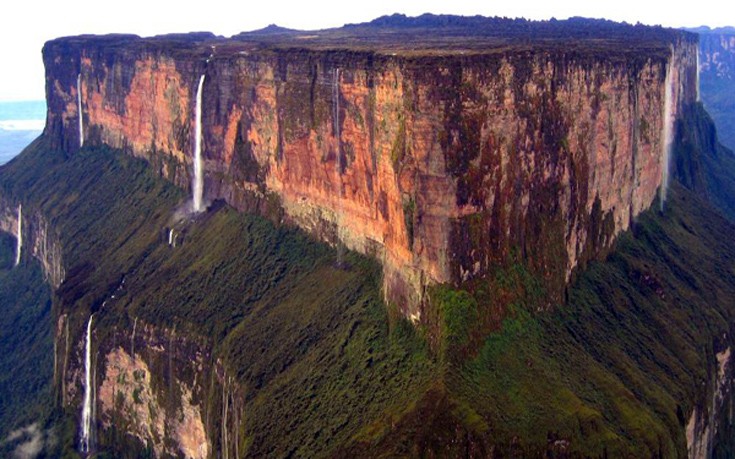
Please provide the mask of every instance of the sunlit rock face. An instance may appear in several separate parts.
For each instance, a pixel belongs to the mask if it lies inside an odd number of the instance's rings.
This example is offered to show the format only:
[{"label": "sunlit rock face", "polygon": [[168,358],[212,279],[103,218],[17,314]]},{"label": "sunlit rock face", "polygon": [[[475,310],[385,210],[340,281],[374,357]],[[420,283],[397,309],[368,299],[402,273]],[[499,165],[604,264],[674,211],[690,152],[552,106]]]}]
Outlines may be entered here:
[{"label": "sunlit rock face", "polygon": [[726,435],[727,425],[723,426],[723,419],[729,426],[732,422],[732,412],[733,396],[732,392],[734,380],[731,349],[728,347],[716,353],[716,367],[712,369],[712,387],[704,391],[707,395],[704,400],[693,409],[686,426],[687,452],[690,459],[701,459],[713,457],[713,452],[717,444],[726,444],[718,435]]},{"label": "sunlit rock face", "polygon": [[[46,133],[54,137],[58,146],[72,152],[79,147],[79,116],[83,117],[87,145],[107,144],[148,160],[157,172],[183,187],[190,187],[193,170],[196,89],[201,75],[206,75],[202,105],[204,200],[223,199],[239,209],[279,216],[324,240],[375,256],[384,264],[384,296],[415,320],[420,320],[427,287],[439,283],[459,284],[488,276],[513,253],[522,255],[547,283],[550,303],[559,298],[575,267],[608,251],[616,235],[628,228],[635,216],[652,205],[662,184],[667,70],[674,118],[683,105],[696,99],[696,35],[656,29],[653,40],[633,26],[631,32],[606,43],[555,37],[558,42],[504,46],[488,37],[481,48],[469,41],[410,45],[412,38],[350,46],[330,38],[293,32],[271,35],[245,34],[230,40],[198,35],[145,39],[129,36],[84,37],[53,40],[44,47],[49,106]],[[76,79],[80,73],[82,113],[78,111]]]},{"label": "sunlit rock face", "polygon": [[[137,320],[130,330],[108,329],[93,330],[93,345],[91,377],[92,382],[90,451],[95,452],[98,443],[117,448],[124,448],[126,439],[134,439],[150,448],[156,457],[208,458],[213,443],[208,436],[218,431],[218,427],[207,425],[207,416],[213,418],[212,407],[207,405],[207,396],[222,386],[223,371],[218,365],[212,366],[210,350],[194,337],[186,337],[172,329],[151,326]],[[63,394],[62,406],[76,406],[81,400],[81,342],[70,355],[70,348],[66,345],[68,316],[64,315],[58,320],[55,337],[61,358],[62,371],[58,373]]]}]

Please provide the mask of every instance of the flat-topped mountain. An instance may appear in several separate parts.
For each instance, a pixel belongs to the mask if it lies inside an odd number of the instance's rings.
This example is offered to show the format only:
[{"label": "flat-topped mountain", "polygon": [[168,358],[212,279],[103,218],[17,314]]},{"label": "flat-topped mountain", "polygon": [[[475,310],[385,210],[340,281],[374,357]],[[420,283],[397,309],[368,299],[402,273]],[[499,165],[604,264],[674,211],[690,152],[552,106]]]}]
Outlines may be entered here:
[{"label": "flat-topped mountain", "polygon": [[200,34],[140,38],[119,36],[66,38],[48,42],[44,49],[49,110],[46,133],[70,153],[80,147],[80,124],[85,145],[108,144],[149,160],[158,172],[184,188],[193,183],[197,92],[200,88],[204,196],[210,200],[222,198],[239,209],[262,209],[273,196],[287,219],[321,238],[376,257],[383,263],[385,298],[398,304],[407,316],[419,320],[427,286],[481,279],[517,246],[550,285],[557,301],[574,268],[608,249],[615,238],[664,189],[668,167],[666,134],[683,106],[696,98],[696,36],[685,32],[580,19],[542,22],[519,20],[433,16],[414,18],[391,16],[370,23],[311,33],[268,29],[226,39]]},{"label": "flat-topped mountain", "polygon": [[[717,212],[730,192],[718,184],[732,182],[733,153],[719,145],[711,121],[698,100],[697,35],[689,32],[579,18],[544,21],[476,17],[392,15],[335,29],[302,32],[272,26],[226,38],[203,32],[142,38],[128,35],[65,37],[44,45],[48,110],[45,134],[0,172],[0,230],[14,235],[0,237],[0,277],[18,284],[0,284],[0,300],[13,302],[12,315],[30,322],[21,312],[34,297],[52,296],[53,310],[45,312],[54,341],[20,343],[32,355],[53,352],[51,406],[44,425],[61,439],[49,451],[121,457],[384,457],[391,456],[536,457],[672,457],[731,454],[735,303],[733,222]],[[19,380],[40,380],[20,365]],[[30,388],[16,400],[33,399]]]}]

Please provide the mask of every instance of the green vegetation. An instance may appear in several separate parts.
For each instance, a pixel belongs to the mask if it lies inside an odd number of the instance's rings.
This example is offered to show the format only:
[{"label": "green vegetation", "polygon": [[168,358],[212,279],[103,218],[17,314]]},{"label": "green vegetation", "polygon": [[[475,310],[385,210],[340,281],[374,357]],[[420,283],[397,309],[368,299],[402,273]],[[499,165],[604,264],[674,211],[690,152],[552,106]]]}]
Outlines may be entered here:
[{"label": "green vegetation", "polygon": [[477,302],[474,297],[465,291],[459,290],[454,290],[444,287],[438,287],[435,291],[432,299],[439,309],[441,320],[441,342],[443,345],[442,356],[451,348],[457,349],[467,344],[470,331],[475,327],[478,316],[478,307]]},{"label": "green vegetation", "polygon": [[[210,347],[244,392],[244,427],[240,441],[252,455],[323,455],[367,430],[380,432],[400,417],[428,389],[434,364],[425,343],[405,319],[391,319],[381,300],[379,264],[353,253],[346,254],[346,268],[336,267],[336,251],[291,228],[275,226],[263,218],[240,214],[218,203],[194,220],[175,223],[172,213],[184,198],[181,192],[154,175],[144,162],[107,149],[83,150],[69,158],[48,150],[42,139],[18,158],[0,177],[0,186],[8,196],[23,196],[24,209],[40,209],[53,224],[63,244],[67,279],[57,293],[58,310],[72,313],[72,336],[80,336],[90,311],[99,311],[95,318],[95,349],[110,349],[118,331],[128,334],[133,320],[162,327]],[[146,451],[121,432],[123,424],[100,437],[102,452],[106,441],[135,455]],[[152,362],[153,391],[168,391],[166,368]],[[61,430],[62,448],[73,451],[76,421],[68,421]],[[177,248],[167,245],[166,227],[176,227]],[[218,447],[219,435],[213,426],[213,447]],[[65,418],[74,420],[78,410],[68,410]],[[139,402],[141,393],[135,390],[133,400]],[[220,422],[216,413],[211,420],[215,426]],[[124,288],[116,291],[124,277]],[[218,414],[217,406],[209,405]]]},{"label": "green vegetation", "polygon": [[53,368],[53,357],[51,303],[50,291],[44,280],[39,264],[29,257],[24,257],[19,267],[14,267],[15,255],[15,237],[0,231],[0,395],[0,456],[9,457],[17,442],[3,443],[11,431],[40,421],[40,430],[44,428],[44,421],[52,407],[51,384]]},{"label": "green vegetation", "polygon": [[[665,216],[651,210],[639,218],[632,231],[621,236],[616,249],[605,262],[592,262],[568,290],[566,303],[549,312],[537,312],[546,295],[538,280],[520,263],[510,263],[490,281],[473,287],[472,293],[438,286],[431,299],[441,318],[442,349],[450,350],[438,373],[444,396],[430,391],[416,406],[415,413],[427,409],[425,405],[442,406],[452,419],[421,423],[407,414],[402,429],[376,441],[355,444],[379,454],[463,454],[469,450],[527,457],[566,455],[574,457],[673,457],[687,455],[684,429],[693,408],[710,400],[716,353],[732,343],[731,325],[735,319],[735,304],[730,300],[735,294],[735,250],[727,237],[735,228],[707,204],[676,184],[670,194]],[[442,426],[464,432],[454,444],[423,442],[420,432]],[[501,320],[473,351],[478,329],[489,327],[498,316]],[[733,433],[725,422],[723,438]],[[720,457],[727,457],[729,449],[720,449]],[[405,445],[414,445],[420,449],[407,450]],[[442,434],[428,430],[426,436]]]},{"label": "green vegetation", "polygon": [[347,270],[337,268],[335,251],[312,241],[295,229],[279,228],[260,218],[239,214],[225,207],[198,220],[185,231],[183,245],[173,249],[162,243],[149,253],[140,266],[127,275],[126,294],[117,306],[122,314],[154,324],[177,329],[177,333],[202,335],[212,340],[216,354],[222,357],[229,372],[234,375],[245,390],[246,438],[250,454],[314,456],[346,442],[360,429],[392,411],[397,417],[428,385],[431,363],[427,350],[410,325],[399,322],[391,328],[386,310],[380,299],[378,264],[355,254],[347,254]]},{"label": "green vegetation", "polygon": [[[233,404],[241,408],[243,427],[234,432],[241,450],[252,456],[450,456],[465,455],[609,457],[685,456],[684,427],[693,408],[710,400],[716,353],[734,344],[735,250],[730,241],[735,226],[702,200],[696,180],[710,183],[711,175],[698,175],[703,160],[718,164],[704,149],[677,163],[677,174],[694,193],[676,183],[670,191],[665,214],[652,209],[639,217],[605,261],[590,261],[564,293],[564,302],[549,309],[552,285],[514,249],[503,262],[488,266],[488,276],[458,287],[435,286],[423,311],[426,323],[417,329],[381,301],[379,265],[374,261],[350,252],[338,267],[336,251],[298,231],[255,216],[241,214],[219,202],[195,218],[176,220],[173,212],[186,198],[182,192],[154,175],[144,162],[108,149],[85,149],[70,157],[49,150],[42,138],[0,172],[2,196],[22,199],[25,210],[43,212],[61,241],[68,278],[55,294],[54,313],[71,312],[73,336],[79,336],[90,311],[95,311],[95,347],[104,353],[135,322],[174,332],[213,351],[208,366],[218,361],[236,384]],[[28,382],[17,399],[48,391],[52,354],[48,291],[41,286],[38,267],[26,260],[20,269],[12,269],[13,237],[0,238],[0,299],[13,298],[0,325],[3,332],[26,322],[32,331],[14,346],[37,353],[47,373],[16,372]],[[220,448],[220,403],[222,392],[210,368],[196,381],[205,386],[194,398],[205,407],[213,449]],[[152,454],[152,447],[125,435],[123,421],[99,435],[101,452],[137,457]],[[48,414],[39,407],[24,419],[48,419],[44,425],[57,421],[60,448],[72,454],[79,410]],[[153,391],[168,405],[176,398],[170,383],[171,363],[150,362]],[[695,112],[678,132],[698,149],[709,121]],[[133,402],[143,403],[140,374],[130,374]],[[593,211],[592,233],[602,234],[611,223]],[[183,361],[177,376],[193,382],[195,376]],[[175,227],[177,247],[167,245],[167,228]],[[732,446],[724,441],[717,454],[726,458]],[[545,221],[538,234],[548,234],[556,223]],[[403,213],[413,215],[413,201],[406,202]],[[20,366],[8,359],[6,375]],[[3,417],[5,430],[16,425]],[[272,212],[277,212],[277,199],[272,197]]]}]

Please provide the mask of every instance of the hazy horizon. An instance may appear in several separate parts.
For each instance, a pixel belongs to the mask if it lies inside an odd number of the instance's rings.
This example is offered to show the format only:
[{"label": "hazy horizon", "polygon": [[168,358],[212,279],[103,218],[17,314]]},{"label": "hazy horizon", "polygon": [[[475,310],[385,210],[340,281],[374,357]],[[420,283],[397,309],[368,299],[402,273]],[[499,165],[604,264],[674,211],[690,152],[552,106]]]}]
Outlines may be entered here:
[{"label": "hazy horizon", "polygon": [[0,101],[0,165],[7,163],[19,153],[42,132],[45,122],[46,104],[44,100],[35,100],[33,101]]}]

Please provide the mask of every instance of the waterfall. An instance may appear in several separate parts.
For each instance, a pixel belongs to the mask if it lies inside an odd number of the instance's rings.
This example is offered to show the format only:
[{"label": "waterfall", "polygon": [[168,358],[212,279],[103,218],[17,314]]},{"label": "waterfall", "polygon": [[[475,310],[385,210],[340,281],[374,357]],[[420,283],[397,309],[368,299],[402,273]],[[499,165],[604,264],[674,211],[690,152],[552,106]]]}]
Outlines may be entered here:
[{"label": "waterfall", "polygon": [[699,50],[697,50],[696,59],[696,101],[699,102],[701,101],[700,90],[700,57]]},{"label": "waterfall", "polygon": [[202,101],[202,92],[205,75],[203,74],[199,80],[196,97],[195,128],[194,163],[194,171],[193,194],[192,200],[193,204],[193,212],[201,212],[203,193],[203,177],[201,153],[202,131],[201,123]]},{"label": "waterfall", "polygon": [[21,252],[23,239],[22,236],[22,206],[20,203],[18,207],[17,236],[16,257],[15,262],[15,266],[19,266],[21,259]]},{"label": "waterfall", "polygon": [[90,440],[92,405],[91,369],[91,334],[93,313],[88,320],[85,338],[85,370],[84,391],[83,406],[82,411],[80,449],[81,453],[88,453],[90,450]]},{"label": "waterfall", "polygon": [[662,135],[661,134],[662,146],[661,159],[662,175],[660,193],[660,211],[664,210],[669,179],[670,159],[673,142],[673,128],[674,118],[672,110],[672,84],[673,62],[673,52],[666,71],[665,86],[665,98],[664,103]]},{"label": "waterfall", "polygon": [[135,317],[134,321],[134,325],[132,330],[131,341],[131,354],[130,354],[133,359],[135,358],[135,335],[137,324],[137,317]]},{"label": "waterfall", "polygon": [[174,230],[171,228],[168,233],[168,245],[171,246],[173,245]]},{"label": "waterfall", "polygon": [[77,91],[78,113],[79,137],[79,145],[81,149],[83,147],[84,139],[84,133],[83,118],[82,105],[81,82],[81,72],[77,78],[77,85],[76,87]]}]

